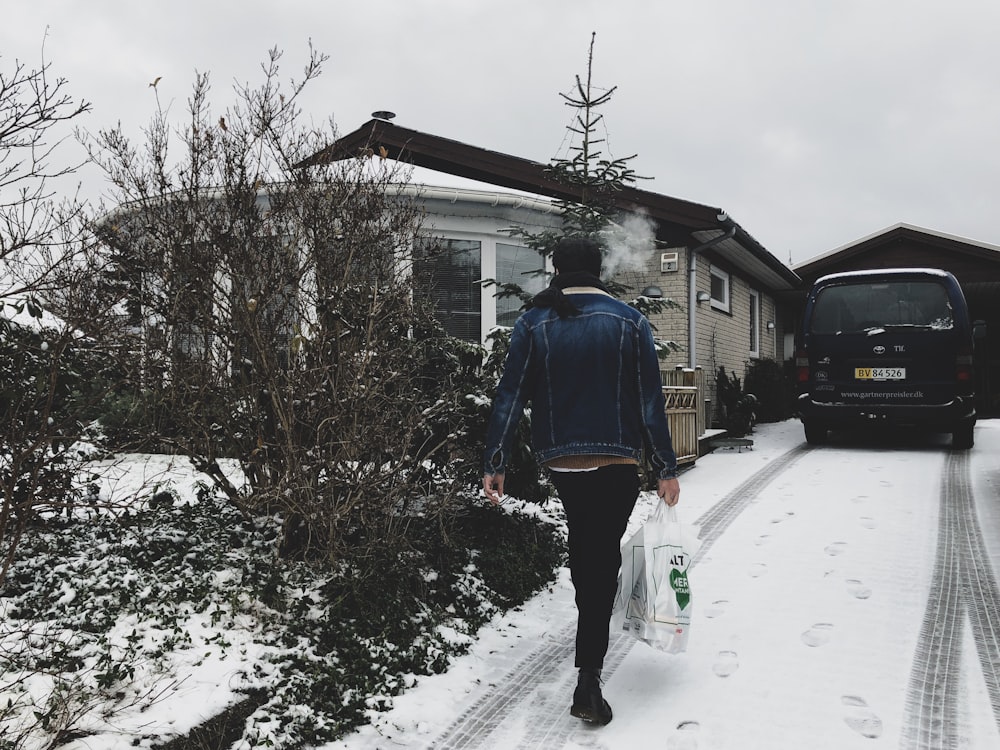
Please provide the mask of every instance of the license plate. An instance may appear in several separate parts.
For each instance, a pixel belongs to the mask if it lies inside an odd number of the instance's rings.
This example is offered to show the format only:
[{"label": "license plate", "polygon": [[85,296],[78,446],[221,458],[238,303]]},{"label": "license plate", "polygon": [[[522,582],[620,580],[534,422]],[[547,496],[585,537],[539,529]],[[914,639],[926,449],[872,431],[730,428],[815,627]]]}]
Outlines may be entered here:
[{"label": "license plate", "polygon": [[860,367],[855,369],[855,379],[860,380],[872,380],[876,381],[893,380],[904,380],[906,375],[906,369],[901,367],[874,367],[870,368]]}]

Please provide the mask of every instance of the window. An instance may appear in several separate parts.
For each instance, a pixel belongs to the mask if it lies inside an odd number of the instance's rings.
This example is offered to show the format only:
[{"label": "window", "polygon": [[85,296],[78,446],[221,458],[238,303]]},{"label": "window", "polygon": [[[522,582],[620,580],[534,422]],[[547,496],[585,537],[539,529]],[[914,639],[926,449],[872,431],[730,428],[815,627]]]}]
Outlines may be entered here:
[{"label": "window", "polygon": [[710,266],[710,281],[711,305],[714,309],[718,309],[728,313],[730,310],[730,274],[714,266]]},{"label": "window", "polygon": [[749,353],[751,357],[760,357],[760,294],[756,291],[750,289],[749,300]]},{"label": "window", "polygon": [[429,293],[434,304],[435,316],[449,335],[468,341],[477,342],[481,341],[482,301],[481,245],[479,241],[450,239],[444,240],[428,241],[418,250],[415,265],[415,272],[421,288]]},{"label": "window", "polygon": [[[526,247],[500,243],[496,244],[496,280],[498,285],[515,284],[521,287],[525,293],[532,295],[543,290],[547,283],[544,271],[544,258],[541,253]],[[518,296],[498,296],[496,302],[496,324],[500,326],[512,326],[521,313],[522,301]]]},{"label": "window", "polygon": [[874,328],[893,326],[945,330],[953,327],[954,320],[946,289],[938,282],[908,281],[868,281],[860,280],[855,283],[847,283],[825,287],[818,295],[813,309],[810,332],[824,334],[847,333],[862,333]]}]

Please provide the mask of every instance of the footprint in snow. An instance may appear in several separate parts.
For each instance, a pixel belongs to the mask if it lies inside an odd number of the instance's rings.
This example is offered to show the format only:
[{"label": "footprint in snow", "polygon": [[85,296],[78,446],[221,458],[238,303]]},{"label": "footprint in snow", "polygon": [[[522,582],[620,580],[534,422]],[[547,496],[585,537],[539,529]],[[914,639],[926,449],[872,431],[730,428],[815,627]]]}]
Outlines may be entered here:
[{"label": "footprint in snow", "polygon": [[854,597],[858,599],[868,599],[872,595],[872,591],[870,587],[864,585],[862,581],[857,579],[849,579],[845,582],[847,583],[848,592]]},{"label": "footprint in snow", "polygon": [[861,517],[860,522],[863,527],[870,529],[875,529],[877,525],[876,521],[870,517]]},{"label": "footprint in snow", "polygon": [[850,728],[867,738],[877,738],[881,736],[883,728],[882,721],[868,706],[865,700],[857,696],[842,696],[841,700],[847,711],[844,720]]},{"label": "footprint in snow", "polygon": [[831,556],[837,556],[843,554],[846,550],[847,546],[847,542],[837,541],[839,542],[834,542],[827,546],[824,551]]},{"label": "footprint in snow", "polygon": [[754,563],[749,567],[748,573],[751,577],[756,578],[763,576],[767,573],[767,565],[763,563]]},{"label": "footprint in snow", "polygon": [[713,665],[713,672],[718,676],[724,678],[730,676],[738,670],[739,665],[738,657],[735,651],[722,651],[718,653],[716,662]]},{"label": "footprint in snow", "polygon": [[714,618],[724,614],[729,603],[728,600],[718,600],[713,602],[703,610],[706,618]]},{"label": "footprint in snow", "polygon": [[801,639],[807,646],[814,647],[818,647],[824,645],[830,641],[833,625],[830,623],[816,623],[801,635]]},{"label": "footprint in snow", "polygon": [[666,750],[697,750],[698,745],[697,736],[700,729],[699,723],[695,721],[684,721],[679,724],[674,732],[668,737],[666,745]]},{"label": "footprint in snow", "polygon": [[786,511],[783,516],[780,516],[772,519],[771,522],[773,524],[777,524],[782,522],[794,516],[796,514],[791,511]]},{"label": "footprint in snow", "polygon": [[576,731],[571,734],[569,739],[573,746],[592,748],[596,750],[610,750],[607,745],[601,742],[596,731],[599,725],[588,725],[586,729]]},{"label": "footprint in snow", "polygon": [[770,535],[766,534],[761,534],[763,535],[758,536],[754,543],[757,546],[761,546],[768,541]]}]

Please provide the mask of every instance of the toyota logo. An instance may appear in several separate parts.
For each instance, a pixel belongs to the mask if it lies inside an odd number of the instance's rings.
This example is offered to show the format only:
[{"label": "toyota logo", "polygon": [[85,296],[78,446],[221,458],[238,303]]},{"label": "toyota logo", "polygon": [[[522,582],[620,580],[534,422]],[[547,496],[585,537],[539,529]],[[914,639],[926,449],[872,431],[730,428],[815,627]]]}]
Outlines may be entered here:
[{"label": "toyota logo", "polygon": [[878,355],[884,354],[886,351],[886,347],[881,345],[878,345],[873,347],[873,352]]}]

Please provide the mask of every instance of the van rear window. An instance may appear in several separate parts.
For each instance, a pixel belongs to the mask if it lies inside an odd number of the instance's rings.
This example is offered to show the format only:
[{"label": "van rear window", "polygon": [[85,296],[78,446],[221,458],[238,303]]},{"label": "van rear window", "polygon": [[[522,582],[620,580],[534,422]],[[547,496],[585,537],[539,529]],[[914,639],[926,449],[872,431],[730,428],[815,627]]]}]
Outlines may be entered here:
[{"label": "van rear window", "polygon": [[941,284],[930,281],[881,281],[832,285],[821,289],[814,304],[810,332],[818,334],[858,333],[877,328],[902,327],[914,327],[926,329],[949,329],[953,327],[953,316],[946,289]]}]

